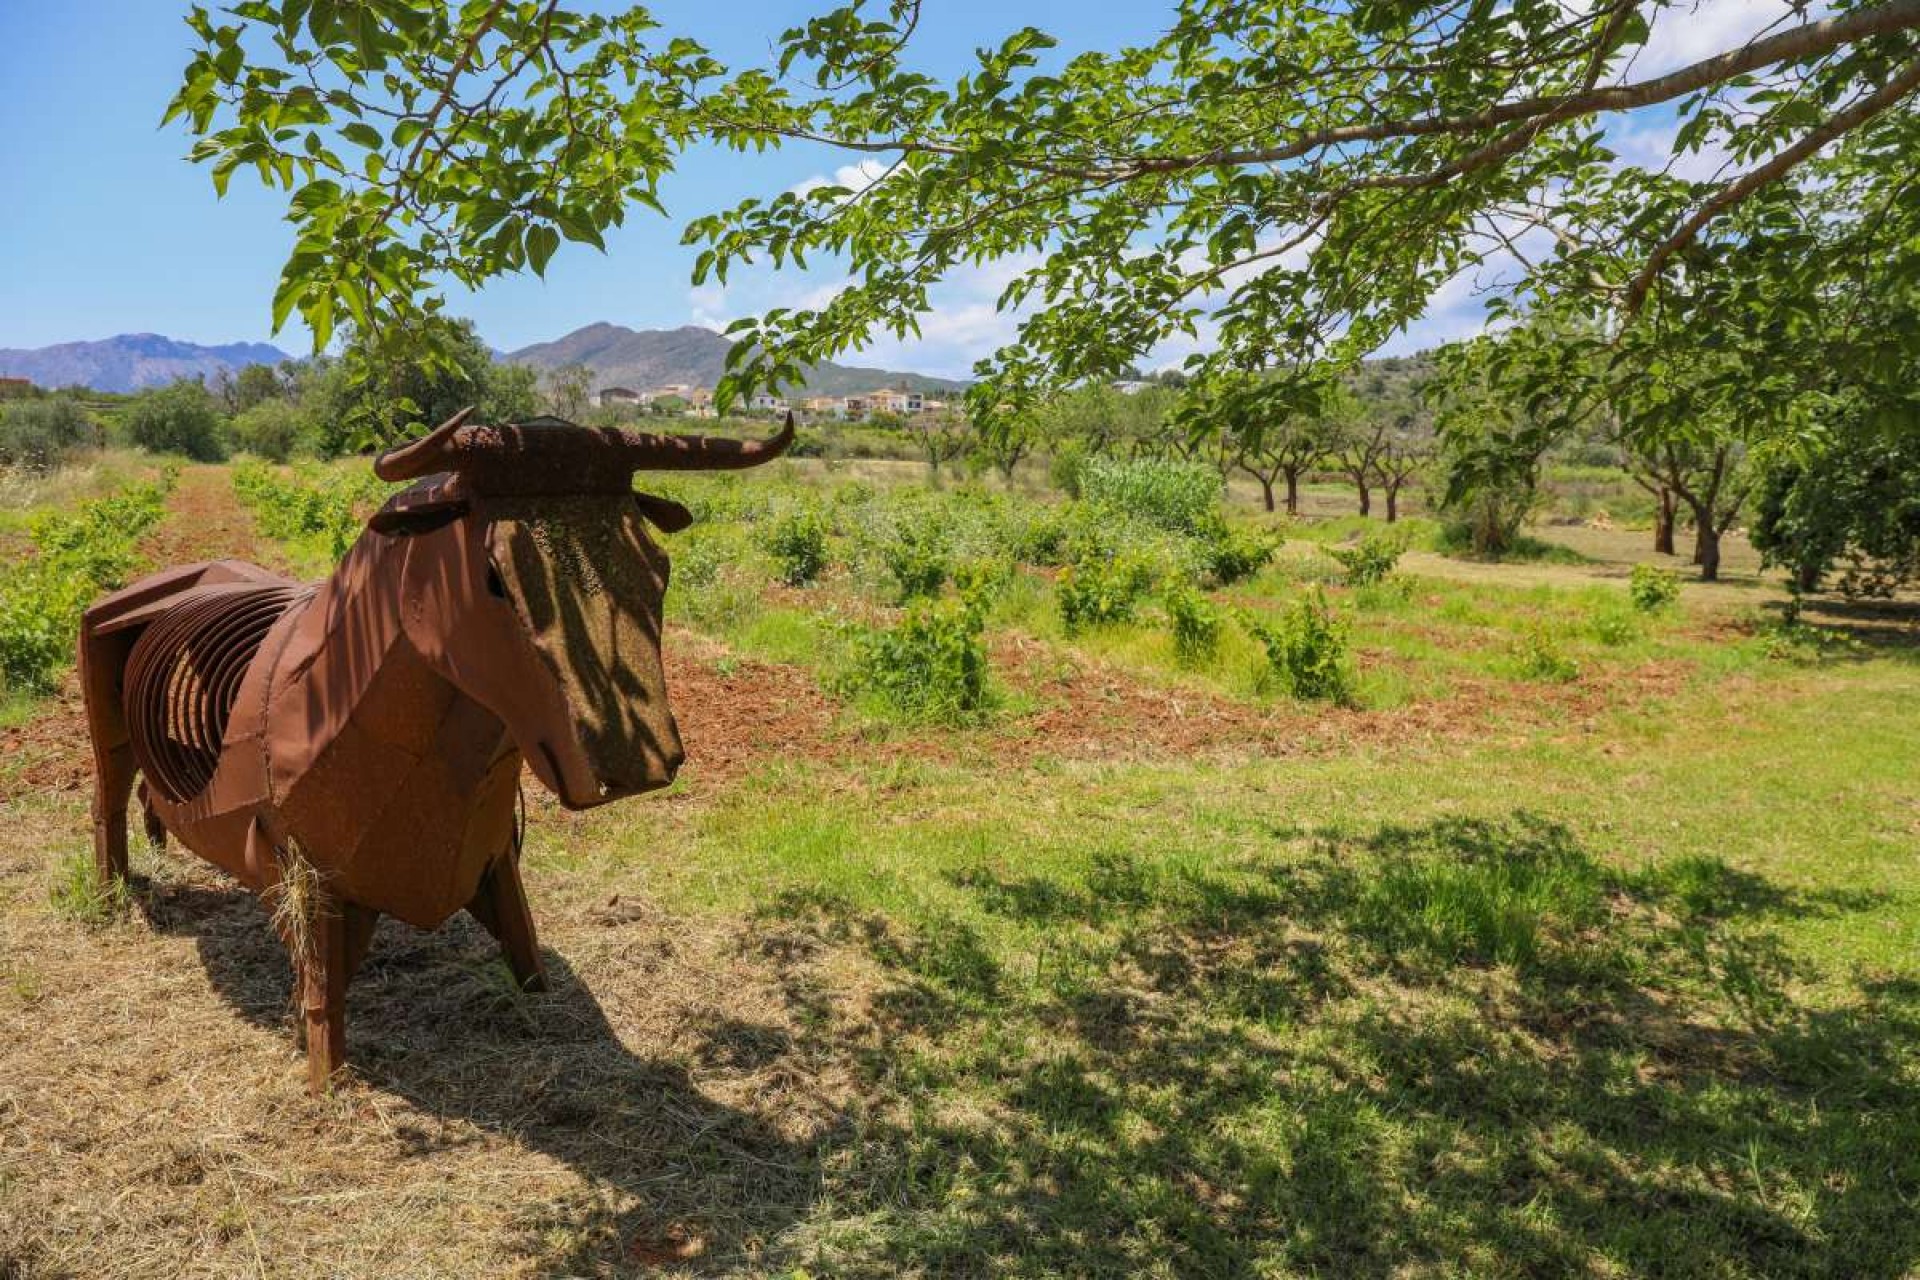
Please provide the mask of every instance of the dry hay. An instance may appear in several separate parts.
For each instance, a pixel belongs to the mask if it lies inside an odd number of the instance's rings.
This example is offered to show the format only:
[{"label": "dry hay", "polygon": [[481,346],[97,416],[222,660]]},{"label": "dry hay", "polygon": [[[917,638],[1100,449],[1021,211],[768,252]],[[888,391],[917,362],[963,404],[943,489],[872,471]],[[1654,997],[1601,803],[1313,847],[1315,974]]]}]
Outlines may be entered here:
[{"label": "dry hay", "polygon": [[464,916],[432,935],[384,921],[348,1000],[353,1077],[329,1098],[309,1098],[288,1012],[289,964],[261,904],[191,856],[143,852],[135,909],[118,922],[92,928],[56,917],[46,906],[47,849],[75,844],[85,811],[61,800],[16,809],[0,845],[0,1276],[177,1277],[252,1275],[500,1276],[751,1267],[777,1235],[791,1240],[820,1190],[830,1147],[857,1114],[852,1057],[862,1036],[858,994],[877,980],[851,951],[763,945],[762,931],[744,925],[694,924],[651,907],[638,868],[616,893],[583,886],[590,876],[528,870],[554,991],[536,997],[515,993],[492,940]]}]

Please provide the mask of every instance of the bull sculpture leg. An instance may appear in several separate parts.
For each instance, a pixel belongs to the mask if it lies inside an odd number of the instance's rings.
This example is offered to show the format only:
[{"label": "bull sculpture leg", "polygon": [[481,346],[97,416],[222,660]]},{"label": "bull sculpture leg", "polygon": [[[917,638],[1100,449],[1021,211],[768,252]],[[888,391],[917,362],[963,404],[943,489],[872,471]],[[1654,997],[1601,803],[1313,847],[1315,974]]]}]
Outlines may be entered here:
[{"label": "bull sculpture leg", "polygon": [[322,892],[313,904],[306,954],[293,954],[299,1032],[308,1056],[309,1090],[323,1093],[340,1075],[347,1063],[345,1000],[347,988],[367,954],[379,917],[378,912]]},{"label": "bull sculpture leg", "polygon": [[483,876],[475,895],[466,908],[500,943],[516,983],[522,991],[537,992],[548,990],[534,926],[519,870],[517,852],[510,850],[496,859]]},{"label": "bull sculpture leg", "polygon": [[95,789],[91,809],[97,877],[104,888],[128,876],[127,811],[137,768],[119,696],[118,679],[129,643],[124,636],[97,636],[83,626],[78,653],[78,669],[95,766]]}]

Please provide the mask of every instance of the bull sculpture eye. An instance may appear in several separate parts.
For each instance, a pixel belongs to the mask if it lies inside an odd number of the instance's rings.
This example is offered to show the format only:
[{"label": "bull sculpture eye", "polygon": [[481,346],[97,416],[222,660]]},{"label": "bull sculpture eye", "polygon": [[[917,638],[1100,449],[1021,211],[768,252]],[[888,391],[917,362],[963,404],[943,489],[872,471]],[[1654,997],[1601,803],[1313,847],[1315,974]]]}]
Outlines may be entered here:
[{"label": "bull sculpture eye", "polygon": [[489,593],[495,597],[503,600],[507,598],[507,592],[502,578],[495,564],[490,559],[487,568],[486,586]]}]

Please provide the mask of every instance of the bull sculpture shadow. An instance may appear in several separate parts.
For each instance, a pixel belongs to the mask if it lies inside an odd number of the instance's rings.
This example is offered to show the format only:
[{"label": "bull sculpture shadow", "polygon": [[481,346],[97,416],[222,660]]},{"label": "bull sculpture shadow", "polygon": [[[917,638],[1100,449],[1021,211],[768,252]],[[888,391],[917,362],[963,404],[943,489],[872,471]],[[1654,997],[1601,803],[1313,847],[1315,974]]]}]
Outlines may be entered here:
[{"label": "bull sculpture shadow", "polygon": [[[623,1043],[597,999],[559,952],[541,951],[550,990],[532,1000],[512,992],[492,939],[474,923],[457,917],[430,934],[384,920],[350,998],[354,1014],[357,1076],[367,1088],[402,1099],[421,1115],[456,1122],[453,1128],[402,1118],[392,1138],[420,1157],[472,1141],[458,1126],[468,1124],[563,1163],[587,1183],[589,1193],[528,1207],[505,1246],[533,1260],[542,1275],[601,1274],[651,1261],[702,1271],[728,1269],[805,1214],[818,1191],[826,1139],[785,1137],[759,1113],[711,1097],[690,1078],[682,1056],[636,1052]],[[252,894],[238,888],[172,878],[145,883],[135,899],[153,929],[193,939],[213,991],[247,1022],[276,1031],[286,1025],[291,976],[283,952]],[[715,1057],[725,1049],[704,1029]]]},{"label": "bull sculpture shadow", "polygon": [[684,755],[664,683],[659,645],[668,562],[647,526],[674,533],[692,522],[683,506],[633,490],[635,471],[746,468],[777,458],[793,440],[792,416],[773,440],[748,442],[582,428],[553,418],[500,427],[467,424],[468,410],[373,464],[383,480],[416,482],[384,505],[328,580],[306,587],[237,560],[184,566],[145,578],[95,604],[82,618],[78,663],[96,769],[93,841],[102,882],[127,877],[126,814],[137,774],[149,837],[172,836],[265,900],[295,968],[311,1088],[322,1090],[346,1062],[345,994],[383,915],[432,931],[464,909],[496,937],[521,988],[544,988],[544,966],[519,873],[518,787],[523,765],[567,808],[586,809],[668,785]]}]

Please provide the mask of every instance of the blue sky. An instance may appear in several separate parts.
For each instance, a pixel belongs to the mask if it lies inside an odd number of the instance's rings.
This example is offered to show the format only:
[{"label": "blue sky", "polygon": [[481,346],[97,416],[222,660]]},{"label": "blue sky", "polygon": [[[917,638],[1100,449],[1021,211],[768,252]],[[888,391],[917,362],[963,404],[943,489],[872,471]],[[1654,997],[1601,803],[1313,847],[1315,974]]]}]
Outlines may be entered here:
[{"label": "blue sky", "polygon": [[[177,128],[156,125],[191,50],[183,0],[0,0],[0,327],[0,347],[28,347],[142,330],[205,343],[269,339],[269,299],[290,239],[283,198],[237,175],[225,199],[216,199],[205,169],[183,160],[190,140]],[[602,255],[567,244],[543,279],[509,278],[451,302],[495,346],[510,349],[602,320],[643,328],[699,323],[715,326],[771,306],[803,304],[835,283],[835,274],[745,273],[726,289],[689,287],[692,254],[678,244],[680,223],[691,216],[829,175],[843,162],[820,149],[801,148],[751,157],[715,152],[689,155],[664,190],[670,219],[636,210]],[[1052,0],[1044,5],[1006,0],[930,0],[916,36],[916,56],[934,73],[959,72],[974,48],[1032,21],[1060,38],[1065,53],[1148,37],[1166,22],[1171,0]],[[938,293],[921,342],[877,341],[864,358],[892,367],[959,376],[1012,332],[1013,322],[991,306],[1009,271],[990,267],[960,275]],[[821,6],[821,0],[749,0],[726,5],[658,0],[653,9],[669,29],[689,30],[732,61],[762,57],[779,31]],[[1706,0],[1657,52],[1657,62],[1686,61],[1724,38],[1727,19],[1745,27],[1782,0]],[[1430,316],[1388,350],[1411,350],[1478,329],[1483,308],[1471,280],[1443,290]],[[271,340],[299,355],[306,351],[307,335],[290,328]],[[1649,137],[1649,152],[1661,150],[1665,137]]]},{"label": "blue sky", "polygon": [[[269,339],[271,293],[290,240],[283,199],[238,175],[224,200],[215,198],[206,170],[183,160],[190,141],[180,129],[156,127],[191,50],[184,0],[0,0],[0,174],[8,175],[0,202],[0,245],[6,246],[0,286],[0,347],[26,347],[147,330],[201,343]],[[830,277],[747,278],[728,292],[689,289],[692,255],[678,244],[680,221],[754,193],[777,191],[831,171],[835,161],[820,150],[800,149],[747,158],[716,152],[689,156],[665,190],[671,220],[636,210],[601,255],[571,244],[555,259],[546,279],[511,278],[453,302],[454,311],[474,317],[484,338],[503,349],[550,338],[599,319],[641,328],[717,322],[823,287]],[[921,54],[941,70],[957,70],[971,49],[1039,16],[1064,39],[1110,41],[1153,32],[1168,6],[1145,0],[1032,4],[977,0],[962,5],[933,0],[917,38]],[[724,54],[747,59],[765,51],[779,31],[818,6],[789,0],[719,6],[672,0],[654,7],[670,28],[683,24]],[[915,351],[875,348],[889,359],[911,356],[930,371],[961,373],[984,348],[978,308],[992,300],[978,281],[959,285],[945,300],[973,341],[931,341]],[[273,340],[287,350],[305,351],[306,335],[290,328]]]}]

